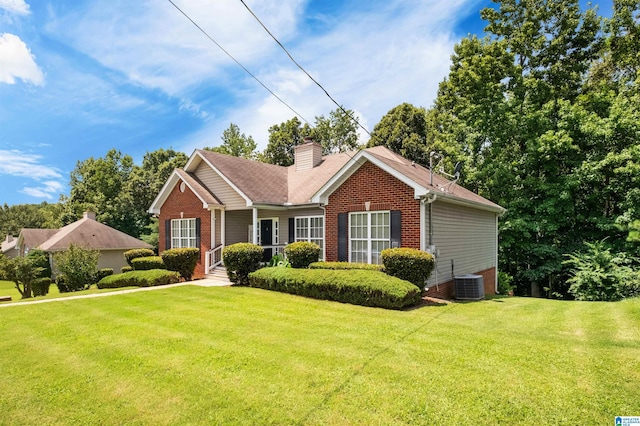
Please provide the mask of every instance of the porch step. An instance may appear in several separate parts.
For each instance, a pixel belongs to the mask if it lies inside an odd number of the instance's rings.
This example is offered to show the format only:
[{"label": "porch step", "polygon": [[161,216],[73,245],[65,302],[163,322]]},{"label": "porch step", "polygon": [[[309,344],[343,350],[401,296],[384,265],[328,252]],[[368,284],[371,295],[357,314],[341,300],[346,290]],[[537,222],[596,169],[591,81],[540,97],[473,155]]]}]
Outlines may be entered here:
[{"label": "porch step", "polygon": [[226,273],[226,268],[222,267],[216,267],[215,269],[208,274],[206,274],[206,278],[210,278],[223,279],[228,280],[227,271]]}]

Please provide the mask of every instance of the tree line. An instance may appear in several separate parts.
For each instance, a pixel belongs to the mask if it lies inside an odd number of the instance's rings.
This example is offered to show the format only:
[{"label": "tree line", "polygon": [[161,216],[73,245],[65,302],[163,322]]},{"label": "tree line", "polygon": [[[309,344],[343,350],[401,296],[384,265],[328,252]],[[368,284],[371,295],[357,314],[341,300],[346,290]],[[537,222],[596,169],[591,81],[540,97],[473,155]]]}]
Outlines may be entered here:
[{"label": "tree line", "polygon": [[[521,294],[540,294],[552,297],[577,297],[575,278],[583,268],[596,270],[604,252],[610,259],[604,269],[615,275],[621,270],[638,272],[640,229],[640,55],[640,0],[614,0],[611,18],[603,18],[595,7],[581,8],[578,0],[494,0],[496,6],[480,11],[486,25],[484,37],[469,35],[455,45],[448,76],[440,84],[436,99],[429,109],[405,103],[394,107],[375,125],[366,146],[382,145],[418,163],[427,165],[431,151],[444,155],[444,166],[450,171],[458,161],[463,163],[460,184],[505,207],[507,211],[500,220],[499,268]],[[139,167],[130,157],[112,149],[102,158],[79,161],[70,177],[71,194],[56,204],[5,206],[0,210],[0,232],[16,234],[21,227],[56,227],[75,221],[85,209],[95,210],[101,222],[157,245],[157,225],[146,211],[173,169],[185,165],[188,156],[170,149],[148,152]],[[258,153],[256,143],[233,123],[223,132],[221,145],[204,149],[285,166],[293,164],[293,148],[309,136],[322,145],[325,154],[361,148],[351,110],[336,109],[327,116],[316,117],[313,127],[295,117],[269,128],[269,142],[264,151]],[[637,274],[615,278],[638,280]]]}]

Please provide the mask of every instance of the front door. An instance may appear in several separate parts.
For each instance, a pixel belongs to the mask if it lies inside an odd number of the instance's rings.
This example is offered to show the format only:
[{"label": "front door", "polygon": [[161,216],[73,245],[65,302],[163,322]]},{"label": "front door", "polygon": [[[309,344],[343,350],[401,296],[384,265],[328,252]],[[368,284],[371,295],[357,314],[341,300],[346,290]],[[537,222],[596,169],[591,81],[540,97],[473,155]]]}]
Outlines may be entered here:
[{"label": "front door", "polygon": [[[261,246],[272,246],[273,242],[273,219],[261,219],[260,222],[260,228]],[[273,255],[273,249],[271,247],[264,249],[263,261],[268,263]]]}]

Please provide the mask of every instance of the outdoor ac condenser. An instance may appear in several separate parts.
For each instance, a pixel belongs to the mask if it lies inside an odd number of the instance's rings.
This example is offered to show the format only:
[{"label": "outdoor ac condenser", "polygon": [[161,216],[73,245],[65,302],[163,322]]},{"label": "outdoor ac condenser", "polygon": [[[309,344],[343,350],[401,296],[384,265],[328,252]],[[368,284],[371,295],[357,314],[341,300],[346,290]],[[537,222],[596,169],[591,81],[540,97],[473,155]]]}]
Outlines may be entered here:
[{"label": "outdoor ac condenser", "polygon": [[479,275],[466,274],[466,275],[455,276],[454,280],[455,294],[456,299],[463,300],[480,300],[484,298],[484,289],[483,276]]}]

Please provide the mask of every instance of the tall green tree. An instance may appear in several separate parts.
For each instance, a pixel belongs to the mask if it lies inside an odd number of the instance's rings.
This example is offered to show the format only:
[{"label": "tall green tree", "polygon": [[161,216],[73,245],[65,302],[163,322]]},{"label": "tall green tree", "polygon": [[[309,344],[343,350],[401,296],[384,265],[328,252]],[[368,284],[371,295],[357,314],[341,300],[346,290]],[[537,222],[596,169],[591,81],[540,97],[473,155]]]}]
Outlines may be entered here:
[{"label": "tall green tree", "polygon": [[359,146],[357,130],[359,125],[350,117],[355,117],[353,110],[344,110],[337,108],[330,112],[328,117],[321,115],[315,117],[315,125],[311,132],[311,135],[315,142],[323,146],[323,154],[326,155],[358,149]]},{"label": "tall green tree", "polygon": [[513,275],[519,289],[546,289],[561,292],[566,279],[562,266],[563,255],[574,250],[586,225],[578,214],[576,200],[578,189],[577,171],[590,153],[580,131],[581,120],[576,114],[575,103],[583,94],[589,68],[599,59],[603,41],[601,37],[601,20],[593,9],[581,10],[577,0],[497,0],[498,7],[484,9],[481,14],[488,24],[485,30],[487,38],[468,37],[456,46],[449,77],[441,84],[436,104],[437,139],[455,142],[466,156],[466,179],[472,188],[508,209],[501,221],[501,269]]},{"label": "tall green tree", "polygon": [[48,228],[55,229],[61,227],[62,223],[60,219],[62,212],[62,206],[59,204],[53,204],[44,202],[40,204],[23,204],[10,206],[5,203],[0,209],[0,239],[3,239],[8,233],[16,237],[22,228]]},{"label": "tall green tree", "polygon": [[267,163],[285,166],[291,166],[294,162],[294,146],[304,143],[304,138],[311,135],[311,127],[307,124],[302,125],[301,121],[295,117],[283,123],[274,125],[269,128],[269,142],[260,159]]},{"label": "tall green tree", "polygon": [[239,128],[235,123],[230,123],[230,126],[223,133],[221,138],[223,142],[220,146],[214,147],[205,147],[204,149],[224,154],[247,159],[255,159],[257,154],[256,151],[257,145],[252,136],[247,136],[243,133],[241,133]]}]

